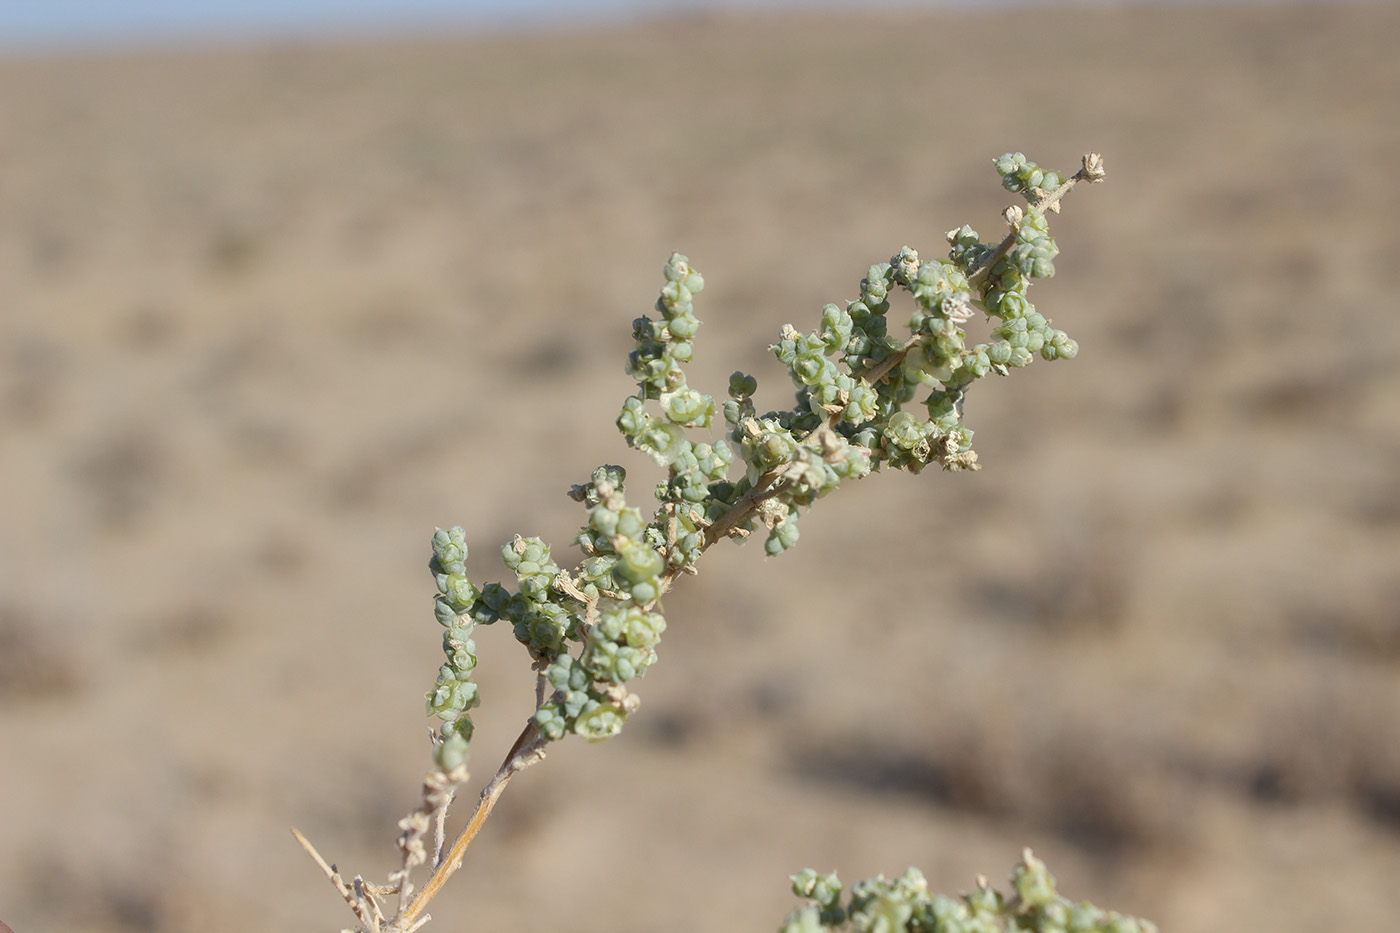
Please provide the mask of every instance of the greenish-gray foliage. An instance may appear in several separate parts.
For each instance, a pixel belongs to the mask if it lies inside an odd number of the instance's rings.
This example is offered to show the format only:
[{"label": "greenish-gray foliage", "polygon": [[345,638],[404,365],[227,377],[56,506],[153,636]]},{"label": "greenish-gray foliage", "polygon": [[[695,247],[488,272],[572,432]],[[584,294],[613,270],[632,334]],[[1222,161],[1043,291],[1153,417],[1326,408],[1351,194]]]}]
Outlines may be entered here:
[{"label": "greenish-gray foliage", "polygon": [[[681,253],[670,256],[654,316],[635,319],[627,370],[638,390],[625,400],[616,425],[630,446],[645,452],[668,472],[653,492],[658,505],[649,520],[624,497],[626,473],[620,466],[602,466],[571,494],[588,509],[588,520],[574,541],[584,557],[573,571],[562,570],[539,538],[517,538],[501,550],[516,585],[477,585],[465,576],[466,544],[462,528],[439,529],[433,539],[433,567],[438,589],[436,617],[444,627],[444,660],[427,709],[442,722],[435,757],[445,772],[466,763],[472,730],[469,711],[476,706],[474,626],[507,620],[550,686],[533,718],[541,734],[552,742],[573,734],[597,741],[618,733],[637,702],[626,685],[651,667],[665,623],[659,598],[719,537],[743,538],[763,524],[765,554],[777,556],[798,542],[800,514],[841,484],[887,467],[917,473],[933,462],[950,471],[977,468],[972,431],[963,424],[963,399],[975,380],[1028,365],[1037,353],[1046,360],[1075,357],[1079,346],[1029,303],[1031,281],[1053,275],[1057,248],[1038,204],[1067,184],[1067,176],[1040,168],[1017,152],[994,160],[1005,187],[1029,201],[1004,249],[985,242],[967,225],[948,233],[948,259],[923,259],[907,245],[887,262],[870,265],[855,300],[823,307],[819,326],[806,335],[786,326],[772,349],[797,389],[792,408],[759,414],[753,403],[757,379],[736,371],[723,404],[689,386],[684,372],[700,325],[693,304],[705,281]],[[889,327],[892,293],[900,288],[914,298],[906,337],[893,336]],[[988,341],[969,345],[962,325],[978,312],[995,322]],[[694,432],[709,432],[722,413],[724,436],[692,440]]]},{"label": "greenish-gray foliage", "polygon": [[[1075,358],[1079,345],[1037,311],[1027,296],[1033,281],[1053,276],[1057,248],[1046,219],[1072,184],[1102,179],[1101,161],[1091,154],[1074,177],[1043,169],[1017,152],[993,160],[1005,188],[1024,196],[1028,207],[1007,209],[1010,234],[989,244],[967,225],[948,232],[946,258],[923,259],[910,247],[867,269],[854,300],[823,307],[818,326],[807,334],[785,326],[772,350],[796,388],[792,407],[760,414],[753,403],[757,380],[735,371],[723,403],[689,386],[685,374],[700,324],[694,306],[705,280],[683,254],[669,257],[654,315],[635,319],[627,369],[638,388],[623,404],[615,425],[630,446],[648,454],[666,475],[651,491],[657,503],[650,517],[629,502],[624,468],[602,465],[570,493],[588,512],[575,540],[582,559],[569,571],[560,567],[545,541],[517,536],[500,550],[515,583],[475,583],[466,576],[467,547],[463,528],[438,529],[433,538],[431,568],[437,582],[436,618],[443,628],[444,662],[427,700],[428,713],[441,721],[434,754],[440,772],[462,774],[472,739],[471,711],[479,703],[473,628],[505,620],[526,650],[538,676],[537,707],[517,746],[577,735],[594,742],[616,735],[639,704],[631,686],[654,664],[666,624],[660,599],[680,576],[692,573],[705,550],[725,537],[741,541],[762,527],[765,554],[776,557],[798,542],[800,516],[843,483],[886,468],[918,473],[933,463],[950,472],[978,468],[972,432],[963,422],[963,401],[974,382],[1043,360]],[[1012,877],[1012,895],[1003,897],[984,882],[959,899],[932,895],[915,869],[891,881],[878,877],[857,883],[846,896],[836,877],[807,870],[794,877],[794,892],[810,901],[783,924],[782,933],[810,933],[839,928],[871,933],[1001,933],[1005,931],[1136,933],[1152,925],[1061,898],[1046,868],[1027,851]],[[905,336],[891,334],[892,296],[901,289],[913,298]],[[990,323],[987,341],[970,344],[963,325],[980,314]]]},{"label": "greenish-gray foliage", "polygon": [[808,868],[792,877],[794,893],[810,902],[790,915],[779,933],[821,933],[838,928],[863,933],[1045,933],[1156,933],[1154,924],[1083,903],[1074,903],[1060,895],[1044,863],[1025,850],[1011,877],[1011,893],[1003,896],[980,877],[974,890],[957,898],[931,894],[921,873],[912,867],[892,881],[879,876],[856,883],[845,898],[842,885],[834,873],[821,874]]}]

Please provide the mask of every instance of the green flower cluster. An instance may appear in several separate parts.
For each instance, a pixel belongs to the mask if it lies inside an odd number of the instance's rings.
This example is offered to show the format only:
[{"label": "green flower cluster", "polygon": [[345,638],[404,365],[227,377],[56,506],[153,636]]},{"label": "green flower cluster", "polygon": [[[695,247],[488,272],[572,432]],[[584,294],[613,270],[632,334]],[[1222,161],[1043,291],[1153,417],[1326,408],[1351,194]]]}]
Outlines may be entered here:
[{"label": "green flower cluster", "polygon": [[596,741],[617,734],[638,701],[623,685],[640,676],[656,661],[656,648],[666,623],[656,606],[663,588],[662,575],[668,565],[663,554],[665,543],[658,528],[644,520],[640,511],[626,505],[623,490],[624,471],[618,466],[605,466],[595,470],[590,482],[573,490],[572,496],[590,507],[588,521],[574,541],[586,555],[573,590],[583,598],[584,620],[565,636],[577,646],[577,654],[556,653],[544,670],[553,691],[535,712],[534,721],[544,738],[554,742],[571,733]]},{"label": "green flower cluster", "polygon": [[[708,512],[723,511],[765,477],[782,474],[781,488],[761,517],[770,531],[764,548],[769,555],[780,553],[797,540],[797,512],[845,480],[886,466],[918,472],[934,461],[947,470],[977,469],[971,431],[961,422],[967,387],[978,378],[1028,364],[1037,351],[1045,359],[1074,357],[1078,345],[1037,313],[1026,297],[1030,280],[1051,275],[1057,250],[1042,211],[1015,212],[1012,237],[999,249],[987,244],[967,225],[948,233],[948,259],[923,260],[907,246],[886,263],[873,264],[860,282],[860,297],[842,306],[825,305],[819,327],[806,335],[788,326],[772,349],[798,389],[793,409],[759,415],[752,404],[753,378],[737,374],[724,410],[732,439],[748,469],[745,480],[719,488]],[[1065,184],[1064,175],[1039,169],[1019,154],[995,160],[1006,184],[1034,201]],[[908,290],[914,301],[907,340],[889,334],[890,295],[896,289]],[[996,321],[986,342],[970,344],[964,325],[979,312]],[[923,392],[923,414],[905,410]]]},{"label": "green flower cluster", "polygon": [[912,868],[891,881],[879,876],[854,884],[848,901],[842,902],[842,887],[835,874],[819,874],[809,868],[792,877],[794,893],[810,901],[809,905],[791,914],[780,929],[781,933],[821,933],[826,930],[846,929],[860,933],[1075,933],[1156,933],[1152,923],[1103,910],[1088,903],[1073,903],[1058,894],[1054,880],[1044,863],[1025,850],[1011,877],[1013,895],[1005,897],[979,878],[976,890],[957,898],[931,894],[921,873]]},{"label": "green flower cluster", "polygon": [[473,727],[468,711],[479,704],[478,687],[471,678],[477,663],[476,650],[471,635],[476,623],[468,613],[479,600],[479,592],[465,575],[465,562],[468,552],[464,530],[459,526],[448,530],[438,528],[433,536],[430,568],[435,575],[438,591],[434,607],[437,620],[444,627],[443,646],[446,662],[440,668],[434,689],[427,694],[427,713],[442,721],[436,752],[437,765],[445,772],[454,770],[466,764]]},{"label": "green flower cluster", "polygon": [[1056,171],[1043,169],[1035,163],[1028,160],[1022,152],[1004,154],[993,160],[996,170],[1003,178],[1003,186],[1009,191],[1023,194],[1032,204],[1045,194],[1054,193],[1066,180],[1066,176]]},{"label": "green flower cluster", "polygon": [[[630,446],[647,454],[667,472],[654,491],[658,505],[650,520],[624,500],[622,467],[603,466],[570,494],[590,510],[576,541],[584,558],[572,572],[560,569],[541,539],[517,537],[501,551],[518,584],[513,589],[495,582],[478,588],[463,573],[466,548],[461,528],[437,531],[433,562],[446,660],[428,700],[428,711],[442,720],[439,764],[464,761],[472,726],[466,712],[477,704],[472,626],[507,619],[543,679],[534,725],[551,742],[571,733],[598,740],[616,733],[638,701],[625,686],[652,666],[665,624],[659,599],[680,574],[691,573],[704,550],[723,536],[742,539],[763,525],[765,554],[774,556],[797,544],[800,514],[840,484],[886,467],[917,473],[933,462],[948,470],[977,469],[971,431],[963,423],[964,399],[974,380],[1028,364],[1037,352],[1045,359],[1073,358],[1078,346],[1037,312],[1026,297],[1031,281],[1052,274],[1055,249],[1044,214],[1067,179],[1013,154],[994,160],[1007,188],[1026,194],[1031,208],[1007,211],[1012,233],[998,245],[984,243],[968,225],[948,233],[948,257],[924,260],[909,246],[867,270],[855,300],[823,306],[818,326],[806,334],[786,325],[772,349],[797,389],[792,408],[758,414],[754,376],[735,372],[724,405],[688,386],[683,366],[692,359],[699,323],[693,303],[705,280],[679,252],[669,256],[655,312],[633,321],[634,346],[625,366],[638,388],[625,402],[615,424]],[[900,289],[913,298],[907,337],[893,336],[888,325],[893,293]],[[986,342],[970,343],[964,325],[980,313],[992,324]],[[693,439],[689,432],[710,430],[721,409],[726,434]],[[737,460],[743,475],[729,478]]]},{"label": "green flower cluster", "polygon": [[[686,257],[676,252],[669,258],[664,270],[667,281],[654,308],[663,316],[658,321],[644,315],[633,322],[634,349],[628,356],[627,373],[639,381],[638,395],[627,399],[616,424],[631,445],[648,453],[662,466],[673,462],[684,450],[684,427],[709,428],[715,413],[714,399],[688,387],[681,365],[691,360],[693,352],[692,342],[700,323],[694,314],[692,298],[704,288],[704,281],[700,273],[690,268]],[[648,399],[659,401],[663,417],[658,418],[648,413],[645,403]]]},{"label": "green flower cluster", "polygon": [[1016,232],[1016,242],[1004,261],[1010,263],[1022,277],[1048,278],[1054,275],[1053,259],[1058,253],[1058,248],[1050,234],[1040,204],[1062,187],[1067,179],[1061,173],[1042,169],[1019,152],[1005,154],[994,160],[996,169],[1003,177],[1003,186],[1010,191],[1021,193],[1031,204],[1031,208],[1025,215]]}]

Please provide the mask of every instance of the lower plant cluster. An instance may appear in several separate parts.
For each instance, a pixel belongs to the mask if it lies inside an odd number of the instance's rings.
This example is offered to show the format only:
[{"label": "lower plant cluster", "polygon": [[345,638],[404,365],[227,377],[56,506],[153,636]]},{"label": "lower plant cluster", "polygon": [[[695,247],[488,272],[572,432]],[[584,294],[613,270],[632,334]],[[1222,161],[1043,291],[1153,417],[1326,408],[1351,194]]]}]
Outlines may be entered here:
[{"label": "lower plant cluster", "polygon": [[1012,874],[1010,896],[999,893],[980,877],[974,891],[957,898],[931,894],[921,873],[912,867],[893,881],[880,876],[853,884],[848,897],[834,873],[820,874],[808,868],[793,877],[793,892],[811,903],[790,915],[778,933],[824,933],[831,930],[848,930],[857,933],[1101,933],[1157,933],[1154,924],[1083,903],[1074,903],[1057,893],[1055,880],[1043,862],[1026,849]]}]

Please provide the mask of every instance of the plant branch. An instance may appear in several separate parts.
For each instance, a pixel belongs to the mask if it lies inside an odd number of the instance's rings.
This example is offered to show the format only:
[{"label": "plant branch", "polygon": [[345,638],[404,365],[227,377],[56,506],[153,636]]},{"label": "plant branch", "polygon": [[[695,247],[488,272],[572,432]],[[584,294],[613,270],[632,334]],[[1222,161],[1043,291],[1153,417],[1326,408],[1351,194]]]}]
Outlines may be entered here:
[{"label": "plant branch", "polygon": [[300,831],[293,826],[290,830],[297,841],[322,870],[355,914],[368,929],[377,932],[380,928],[379,919],[382,915],[373,901],[361,888],[362,879],[357,877],[353,888],[345,883],[335,866],[326,862],[313,845]]},{"label": "plant branch", "polygon": [[787,465],[783,464],[760,475],[750,490],[738,499],[733,506],[705,530],[703,547],[708,548],[731,533],[756,513],[759,505],[763,502],[777,495],[782,490],[774,485],[781,476]]},{"label": "plant branch", "polygon": [[[348,884],[333,865],[327,863],[301,833],[292,828],[293,835],[324,872],[369,933],[412,933],[431,919],[426,907],[462,866],[467,848],[471,845],[514,775],[544,758],[549,741],[533,716],[516,738],[496,773],[481,791],[474,813],[444,854],[446,812],[457,784],[466,779],[465,764],[450,772],[432,772],[425,778],[423,806],[401,821],[399,844],[404,854],[403,869],[390,875],[387,887],[368,884],[358,875]],[[578,610],[562,601],[550,601],[577,614],[586,654],[601,598],[623,602],[630,598],[649,614],[662,593],[669,592],[681,573],[694,573],[694,562],[714,544],[729,537],[742,538],[750,534],[746,526],[758,517],[773,531],[796,517],[789,512],[811,501],[801,491],[818,489],[823,471],[812,466],[813,451],[830,461],[844,448],[845,441],[836,430],[848,400],[843,390],[836,403],[823,406],[829,418],[796,440],[804,453],[754,476],[747,490],[711,522],[706,522],[698,509],[687,512],[688,529],[701,530],[698,547],[692,538],[678,566],[647,574],[648,596],[640,596],[642,584],[617,592],[587,587],[581,564],[574,577],[548,561],[548,548],[538,539],[529,539],[556,574],[551,588],[578,605]],[[667,267],[668,284],[661,297],[676,335],[682,321],[694,322],[689,316],[689,288],[698,292],[704,285],[682,256],[674,253]],[[1022,207],[1009,207],[1004,216],[1011,230],[980,264],[967,269],[967,281],[979,299],[985,300],[992,287],[992,269],[1016,248],[1025,216]],[[466,560],[465,533],[457,527],[449,533],[440,529],[434,539],[434,554],[449,582],[438,581],[447,606],[461,616],[452,582],[464,571],[444,569]],[[1102,159],[1096,152],[1084,155],[1081,170],[1051,191],[1029,188],[1029,211],[1058,213],[1060,200],[1080,181],[1097,182],[1103,179]],[[928,337],[916,334],[869,368],[849,374],[872,388],[896,375],[902,363]],[[670,500],[662,504],[651,525],[664,533],[661,555],[669,560],[677,555],[678,509],[690,507]],[[555,656],[530,644],[536,672],[536,715],[550,696],[549,681],[543,672]],[[606,700],[621,708],[623,718],[636,707],[636,701],[618,681],[609,686],[598,683]],[[957,294],[957,310],[943,309],[946,318],[961,325],[972,312],[966,291]],[[416,893],[409,879],[411,871],[428,861],[433,871],[424,887]],[[741,427],[756,439],[764,429],[743,398],[748,416]],[[615,504],[607,502],[610,489],[595,477],[596,491],[611,510],[619,512],[624,508],[620,493]],[[397,909],[392,919],[386,919],[380,901],[397,893]],[[470,668],[451,669],[447,687],[469,679]],[[570,496],[584,502],[589,487],[579,486]],[[526,542],[517,535],[514,554],[524,557]],[[623,553],[624,537],[614,535],[614,551]],[[764,461],[746,456],[752,470],[758,470]],[[583,535],[585,557],[597,554]],[[912,285],[905,271],[895,276],[901,284]],[[651,351],[654,345],[640,343],[638,353]],[[433,840],[431,854],[424,844],[431,833]],[[448,649],[462,648],[458,641],[448,641]],[[906,468],[918,473],[922,460]],[[668,409],[668,418],[679,419]]]},{"label": "plant branch", "polygon": [[435,865],[434,873],[419,893],[394,921],[396,928],[410,929],[445,883],[461,866],[466,850],[492,811],[499,797],[515,774],[545,757],[545,741],[532,718],[518,737],[495,775],[482,791],[474,813],[453,844],[445,859]]},{"label": "plant branch", "polygon": [[[1051,192],[1041,191],[1038,197],[1030,203],[1029,209],[1041,213],[1048,211],[1058,213],[1060,200],[1079,182],[1098,183],[1105,178],[1101,154],[1091,152],[1083,156],[1081,169]],[[1022,214],[1020,208],[1012,207],[1005,214],[1012,229],[996,248],[968,278],[970,283],[977,287],[980,294],[985,295],[985,285],[990,276],[991,270],[1015,245]]]},{"label": "plant branch", "polygon": [[[1082,157],[1082,168],[1052,192],[1041,192],[1040,196],[1030,204],[1030,210],[1058,212],[1060,200],[1079,182],[1098,183],[1104,179],[1102,157],[1097,153],[1088,153]],[[968,282],[977,288],[979,298],[985,298],[991,270],[1015,245],[1023,213],[1019,207],[1011,206],[1004,214],[1012,228],[995,249],[968,277]],[[887,377],[923,338],[918,335],[912,337],[898,350],[894,351],[860,377],[873,386]]]}]

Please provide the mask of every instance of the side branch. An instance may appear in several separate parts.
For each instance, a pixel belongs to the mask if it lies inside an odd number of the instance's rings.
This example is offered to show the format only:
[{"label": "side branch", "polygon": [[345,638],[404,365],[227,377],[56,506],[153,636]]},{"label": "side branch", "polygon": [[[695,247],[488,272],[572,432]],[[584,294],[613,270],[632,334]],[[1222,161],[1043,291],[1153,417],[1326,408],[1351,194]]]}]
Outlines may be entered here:
[{"label": "side branch", "polygon": [[367,930],[378,931],[382,929],[383,915],[375,899],[375,895],[381,893],[378,888],[366,884],[358,875],[354,880],[353,886],[346,884],[335,865],[327,863],[314,846],[300,831],[293,827],[291,832],[297,841],[322,870]]},{"label": "side branch", "polygon": [[[1078,183],[1085,182],[1092,184],[1101,182],[1105,175],[1102,158],[1099,153],[1089,153],[1082,156],[1082,168],[1052,192],[1042,192],[1030,205],[1030,209],[1039,212],[1058,212],[1061,199]],[[1023,212],[1013,205],[1004,213],[1012,228],[995,249],[967,279],[977,290],[979,298],[985,298],[991,271],[1015,246]],[[923,338],[916,336],[911,338],[898,350],[892,352],[860,377],[873,386],[887,377]]]},{"label": "side branch", "polygon": [[[1082,168],[1052,192],[1042,192],[1029,205],[1030,209],[1042,213],[1046,211],[1058,213],[1060,200],[1079,182],[1100,183],[1105,176],[1102,157],[1099,153],[1091,152],[1082,156]],[[979,292],[985,293],[985,285],[990,276],[991,269],[1015,246],[1022,210],[1013,206],[1005,214],[1012,229],[980,266],[969,277],[969,282],[978,288]]]},{"label": "side branch", "polygon": [[782,474],[786,464],[760,475],[751,489],[737,500],[734,505],[712,524],[705,529],[704,548],[708,548],[731,533],[736,528],[753,516],[761,503],[776,496],[781,490],[773,485]]},{"label": "side branch", "polygon": [[482,791],[474,813],[453,844],[446,857],[437,864],[433,874],[420,892],[395,920],[397,928],[410,929],[449,878],[461,867],[465,852],[489,816],[501,794],[515,774],[545,757],[546,740],[540,735],[538,727],[532,719],[518,737],[495,775]]}]

